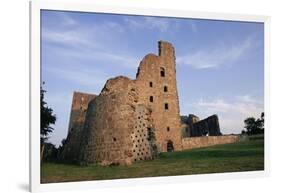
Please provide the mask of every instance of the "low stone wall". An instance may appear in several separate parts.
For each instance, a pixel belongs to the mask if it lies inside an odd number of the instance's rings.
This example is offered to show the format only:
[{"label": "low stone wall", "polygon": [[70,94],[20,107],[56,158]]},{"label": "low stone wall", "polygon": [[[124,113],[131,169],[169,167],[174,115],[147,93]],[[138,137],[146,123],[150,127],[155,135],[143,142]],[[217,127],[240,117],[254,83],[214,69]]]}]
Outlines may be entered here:
[{"label": "low stone wall", "polygon": [[239,141],[240,137],[239,135],[225,135],[221,136],[211,136],[195,137],[183,138],[182,140],[182,144],[183,150],[186,149],[191,149],[205,147],[221,144],[235,143],[235,142]]}]

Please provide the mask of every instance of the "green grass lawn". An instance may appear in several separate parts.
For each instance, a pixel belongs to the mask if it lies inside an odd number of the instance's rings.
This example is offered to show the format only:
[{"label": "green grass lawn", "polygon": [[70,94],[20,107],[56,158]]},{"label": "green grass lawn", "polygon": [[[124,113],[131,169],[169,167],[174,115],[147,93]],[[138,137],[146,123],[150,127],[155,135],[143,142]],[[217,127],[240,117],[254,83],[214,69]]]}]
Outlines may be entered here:
[{"label": "green grass lawn", "polygon": [[264,170],[264,142],[263,137],[254,137],[249,140],[232,144],[219,145],[210,147],[183,151],[179,152],[163,153],[155,160],[138,162],[128,166],[81,166],[68,164],[54,163],[42,163],[41,179],[41,183],[66,182],[74,181],[95,180],[115,179],[160,176],[188,175],[189,174],[200,174],[224,172],[234,172],[245,171]]}]

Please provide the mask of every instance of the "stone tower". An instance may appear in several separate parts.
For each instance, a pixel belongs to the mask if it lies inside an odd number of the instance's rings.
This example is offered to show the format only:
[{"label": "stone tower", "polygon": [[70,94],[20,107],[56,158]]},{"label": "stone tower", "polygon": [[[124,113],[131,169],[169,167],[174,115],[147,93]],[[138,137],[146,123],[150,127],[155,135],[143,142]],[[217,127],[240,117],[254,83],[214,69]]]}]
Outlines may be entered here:
[{"label": "stone tower", "polygon": [[81,144],[80,155],[79,159],[81,164],[92,164],[97,163],[102,165],[119,164],[130,164],[132,161],[133,153],[133,143],[131,138],[131,134],[133,131],[135,118],[134,113],[136,96],[132,93],[136,90],[133,81],[126,77],[119,77],[109,79],[106,83],[100,94],[94,100],[90,102],[88,107]]},{"label": "stone tower", "polygon": [[73,95],[71,110],[70,115],[69,125],[67,138],[66,139],[64,148],[61,155],[63,159],[71,160],[73,161],[77,161],[78,159],[78,153],[80,150],[80,145],[82,132],[84,128],[84,124],[89,102],[94,99],[97,95],[79,92],[74,92]]},{"label": "stone tower", "polygon": [[173,46],[169,42],[159,41],[158,46],[159,52],[158,56],[153,54],[146,55],[140,64],[136,79],[136,83],[140,91],[139,94],[140,101],[151,111],[152,126],[155,130],[156,141],[158,149],[163,152],[182,149],[181,144],[181,133],[180,131],[181,125],[177,87],[176,80],[176,71],[175,54]]},{"label": "stone tower", "polygon": [[71,110],[70,117],[68,132],[69,133],[73,130],[81,130],[83,129],[86,113],[88,106],[89,102],[96,97],[96,95],[87,93],[77,92],[75,91],[73,95],[72,104]]}]

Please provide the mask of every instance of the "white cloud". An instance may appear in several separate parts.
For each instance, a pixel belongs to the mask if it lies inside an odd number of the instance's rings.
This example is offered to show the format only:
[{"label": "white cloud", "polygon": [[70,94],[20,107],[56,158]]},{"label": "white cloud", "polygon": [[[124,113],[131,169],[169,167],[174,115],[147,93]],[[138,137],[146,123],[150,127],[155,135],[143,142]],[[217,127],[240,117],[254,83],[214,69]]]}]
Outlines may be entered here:
[{"label": "white cloud", "polygon": [[242,96],[237,96],[237,99],[244,102],[249,103],[250,103],[253,104],[251,103],[261,104],[264,102],[260,100],[258,100],[254,98],[250,95],[240,95]]},{"label": "white cloud", "polygon": [[[66,27],[50,27],[44,26],[42,29],[42,40],[50,43],[54,43],[59,44],[63,46],[69,46],[69,49],[78,48],[76,49],[86,48],[90,50],[95,50],[100,49],[98,50],[109,48],[104,46],[107,42],[108,43],[112,44],[111,39],[112,41],[112,31],[115,31],[114,35],[118,35],[120,26],[111,22],[100,24],[99,25],[95,24],[89,25],[85,27],[81,24],[77,27],[72,28]],[[60,23],[65,23],[65,21],[61,21]]]},{"label": "white cloud", "polygon": [[156,28],[163,32],[167,31],[171,24],[170,23],[167,19],[160,18],[154,17],[145,17],[144,20],[145,25],[146,25],[151,28]]},{"label": "white cloud", "polygon": [[198,29],[196,24],[192,21],[188,21],[189,26],[191,29],[193,33],[199,32],[198,31]]},{"label": "white cloud", "polygon": [[88,36],[84,31],[80,29],[70,30],[62,30],[54,29],[42,28],[42,37],[43,41],[51,42],[52,43],[56,43],[64,45],[68,45],[77,47],[78,46],[88,46],[92,47],[91,41],[89,41],[89,37],[86,36]]},{"label": "white cloud", "polygon": [[[117,64],[127,68],[136,68],[138,64],[138,58],[130,54],[130,52],[126,52],[126,55],[124,52],[119,41],[123,42],[122,39],[118,35],[125,37],[121,35],[124,31],[123,27],[119,24],[111,21],[106,21],[108,22],[94,23],[90,25],[84,26],[83,27],[83,23],[79,23],[79,27],[59,27],[61,28],[47,27],[45,26],[42,30],[42,40],[52,44],[51,50],[56,56],[76,59],[81,60],[89,59],[97,61],[101,61],[106,62],[110,65],[115,65]],[[74,25],[79,22],[77,22],[67,14],[60,14],[58,23],[62,24],[69,23],[69,25]],[[119,45],[118,49],[114,46]],[[53,46],[57,44],[61,46]]]},{"label": "white cloud", "polygon": [[263,101],[255,98],[250,95],[246,95],[242,96],[237,96],[233,98],[235,99],[230,100],[219,98],[218,99],[206,100],[201,99],[189,106],[196,112],[191,112],[198,115],[202,119],[213,114],[217,114],[219,117],[220,125],[223,133],[227,134],[228,133],[240,133],[244,126],[244,120],[248,117],[260,117],[260,113],[264,111]]},{"label": "white cloud", "polygon": [[173,24],[171,21],[171,19],[158,17],[144,17],[137,19],[133,19],[127,18],[124,20],[128,25],[129,27],[134,29],[136,28],[157,29],[162,32],[166,32]]},{"label": "white cloud", "polygon": [[69,14],[61,12],[60,11],[57,15],[59,18],[60,16],[61,21],[63,21],[61,24],[65,26],[72,26],[77,25],[77,24],[76,20],[69,16]]},{"label": "white cloud", "polygon": [[177,63],[180,65],[187,65],[192,67],[196,69],[217,68],[223,65],[229,65],[247,55],[251,49],[253,49],[256,45],[253,37],[250,37],[240,42],[232,43],[221,42],[214,46],[212,46],[196,51],[192,53],[177,57]]},{"label": "white cloud", "polygon": [[[82,66],[81,61],[91,61],[91,64],[94,65],[100,63],[100,62],[107,65],[109,67],[118,67],[116,66],[122,67],[128,69],[136,69],[139,64],[140,59],[135,56],[129,55],[127,55],[123,53],[118,53],[118,51],[114,52],[111,50],[102,51],[100,50],[85,48],[85,47],[69,49],[68,48],[52,47],[52,49],[50,50],[52,58],[61,59],[63,64],[67,63],[67,66],[71,65],[65,61],[71,61],[72,65],[76,66],[75,65],[75,63]],[[86,62],[87,65],[90,62]],[[66,67],[61,67],[64,68]]]},{"label": "white cloud", "polygon": [[189,28],[193,33],[196,33],[198,30],[197,26],[193,21],[187,20],[186,19],[185,23],[181,23],[178,21],[172,18],[156,17],[141,17],[137,19],[135,18],[133,19],[129,18],[125,18],[124,20],[128,25],[129,28],[134,29],[155,29],[160,31],[161,32],[172,32],[180,28],[185,26]]},{"label": "white cloud", "polygon": [[102,45],[109,42],[112,43],[112,39],[119,39],[114,37],[124,33],[124,26],[122,26],[118,23],[110,21],[98,21],[94,20],[89,23],[83,23],[83,21],[77,21],[75,17],[73,17],[69,14],[65,13],[60,13],[55,15],[57,15],[55,24],[49,25],[46,23],[42,28],[42,37],[43,41],[54,43],[59,43],[65,45],[77,46],[77,47],[81,46],[85,46],[91,48],[108,48]]},{"label": "white cloud", "polygon": [[[54,75],[62,79],[70,81],[74,83],[79,84],[82,86],[86,86],[94,88],[103,88],[101,87],[105,84],[105,80],[107,79],[106,75],[98,70],[93,70],[81,68],[71,68],[70,65],[69,66],[64,68],[56,67],[47,67],[45,68],[46,72],[52,73]],[[96,89],[98,92],[100,91]]]}]

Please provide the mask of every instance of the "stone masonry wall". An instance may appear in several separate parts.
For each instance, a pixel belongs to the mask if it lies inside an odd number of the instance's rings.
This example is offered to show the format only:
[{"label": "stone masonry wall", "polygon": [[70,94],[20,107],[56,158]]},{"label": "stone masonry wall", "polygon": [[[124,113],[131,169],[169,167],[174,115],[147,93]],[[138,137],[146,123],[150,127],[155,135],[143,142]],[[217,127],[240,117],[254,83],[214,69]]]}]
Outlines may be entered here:
[{"label": "stone masonry wall", "polygon": [[84,125],[85,120],[86,112],[87,111],[89,102],[94,99],[97,95],[79,92],[74,92],[73,97],[71,110],[70,117],[68,133],[65,144],[64,148],[61,155],[63,159],[71,160],[76,161],[78,158],[78,153],[80,148],[81,136]]},{"label": "stone masonry wall", "polygon": [[134,117],[135,115],[134,128],[131,137],[133,144],[133,161],[152,159],[153,153],[152,146],[150,145],[149,132],[148,128],[151,127],[151,123],[150,114],[149,110],[143,105],[137,105],[135,108],[135,112]]},{"label": "stone masonry wall", "polygon": [[83,136],[82,146],[80,154],[80,164],[90,164],[97,163],[102,165],[119,164],[130,164],[133,156],[132,151],[133,144],[130,135],[133,131],[134,121],[134,104],[138,97],[134,93],[136,89],[134,87],[133,81],[125,77],[116,77],[116,78],[108,80],[100,95],[95,98],[89,105],[87,113]]},{"label": "stone masonry wall", "polygon": [[177,89],[176,78],[176,69],[174,49],[172,45],[166,42],[160,41],[159,44],[159,55],[149,54],[144,57],[140,64],[137,75],[136,80],[137,87],[142,91],[139,94],[139,99],[151,112],[152,122],[152,126],[155,131],[156,143],[158,147],[160,152],[166,152],[168,143],[170,140],[173,144],[175,151],[181,150],[181,124],[179,112],[179,105]]},{"label": "stone masonry wall", "polygon": [[147,128],[151,125],[150,111],[143,105],[139,104],[138,89],[134,80],[121,76],[108,80],[100,95],[93,100],[89,105],[87,113],[83,136],[82,147],[80,153],[80,164],[92,164],[97,163],[103,165],[108,165],[112,164],[117,165],[128,165],[135,161],[151,159],[153,154],[148,137],[148,132]]},{"label": "stone masonry wall", "polygon": [[211,146],[221,144],[235,143],[235,142],[239,141],[240,137],[239,135],[226,135],[222,136],[207,136],[199,137],[183,138],[182,141],[182,145],[183,149],[193,149],[198,148]]},{"label": "stone masonry wall", "polygon": [[191,131],[191,137],[198,136],[202,136],[206,135],[213,136],[217,136],[221,135],[220,127],[219,122],[218,116],[217,115],[213,115],[208,117],[207,118],[196,122],[192,124]]},{"label": "stone masonry wall", "polygon": [[96,95],[87,93],[77,92],[75,91],[73,94],[72,106],[71,109],[69,125],[68,132],[69,132],[74,129],[78,130],[82,130],[84,125],[85,118],[88,107],[89,102],[96,97]]}]

